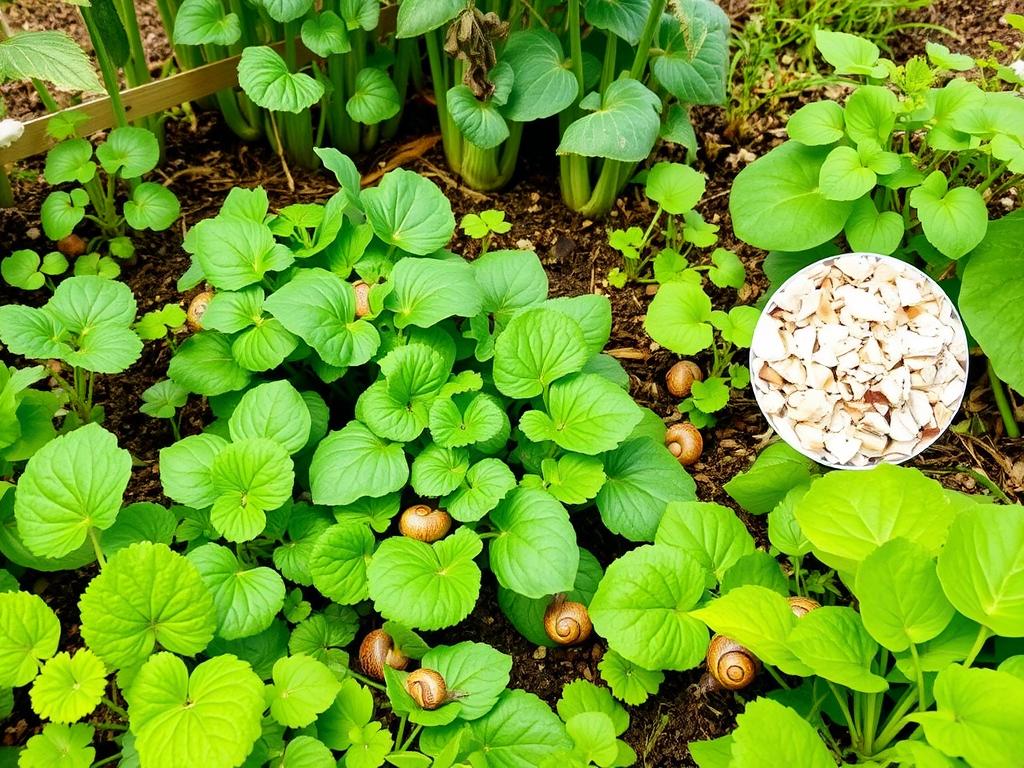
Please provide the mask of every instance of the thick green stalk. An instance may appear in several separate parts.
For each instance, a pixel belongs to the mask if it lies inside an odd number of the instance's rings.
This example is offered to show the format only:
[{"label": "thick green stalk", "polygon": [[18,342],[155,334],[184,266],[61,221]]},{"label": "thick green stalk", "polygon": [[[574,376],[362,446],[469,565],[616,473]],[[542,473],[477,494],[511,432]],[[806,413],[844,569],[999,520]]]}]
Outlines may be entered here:
[{"label": "thick green stalk", "polygon": [[80,6],[80,12],[94,47],[106,90],[110,99],[116,125],[120,127],[128,125],[127,115],[120,96],[120,87],[117,74],[117,69],[107,51],[93,17],[92,8],[85,6]]},{"label": "thick green stalk", "polygon": [[1013,438],[1019,438],[1021,434],[1019,426],[1014,417],[1013,409],[1009,401],[1002,382],[995,373],[991,361],[987,361],[987,369],[991,391],[995,402],[1005,427],[1007,436]]},{"label": "thick green stalk", "polygon": [[[569,207],[578,210],[585,206],[591,195],[588,159],[579,155],[568,154],[560,156],[560,185],[563,199]],[[564,135],[568,127],[579,115],[578,101],[584,96],[584,84],[581,33],[580,0],[569,0],[567,16],[567,30],[570,42],[570,54],[578,87],[578,96],[574,104],[559,114],[560,135]]]},{"label": "thick green stalk", "polygon": [[[185,70],[196,68],[204,62],[201,50],[194,46],[175,45],[173,47],[174,55],[180,69]],[[168,40],[173,41],[173,32],[178,6],[174,0],[157,0],[157,6]]]},{"label": "thick green stalk", "polygon": [[[318,162],[313,150],[313,130],[310,110],[308,108],[298,113],[280,112],[280,123],[284,148],[289,156],[302,166],[309,168],[317,167]],[[285,58],[289,71],[293,73],[298,71],[296,37],[299,31],[299,21],[291,21],[284,24]]]},{"label": "thick green stalk", "polygon": [[381,126],[381,135],[386,139],[393,137],[396,133],[403,115],[410,78],[414,68],[418,66],[419,60],[418,42],[414,39],[403,39],[397,41],[395,45],[396,60],[393,69],[393,80],[398,91],[400,108],[398,113]]},{"label": "thick green stalk", "polygon": [[115,0],[115,4],[123,23],[128,40],[130,55],[128,64],[125,68],[125,76],[129,86],[133,87],[147,83],[151,80],[146,53],[143,45],[134,3],[129,0]]},{"label": "thick green stalk", "polygon": [[637,50],[629,76],[637,80],[642,80],[650,54],[651,45],[666,5],[666,0],[657,0],[652,4],[638,43]]},{"label": "thick green stalk", "polygon": [[46,84],[37,78],[32,78],[32,83],[44,106],[48,112],[54,112],[59,111],[60,107],[50,92]]},{"label": "thick green stalk", "polygon": [[462,159],[462,136],[451,118],[447,108],[446,97],[449,81],[447,69],[442,54],[438,31],[434,30],[425,35],[429,63],[435,95],[436,106],[442,137],[442,142],[449,165],[456,173],[461,173]]}]

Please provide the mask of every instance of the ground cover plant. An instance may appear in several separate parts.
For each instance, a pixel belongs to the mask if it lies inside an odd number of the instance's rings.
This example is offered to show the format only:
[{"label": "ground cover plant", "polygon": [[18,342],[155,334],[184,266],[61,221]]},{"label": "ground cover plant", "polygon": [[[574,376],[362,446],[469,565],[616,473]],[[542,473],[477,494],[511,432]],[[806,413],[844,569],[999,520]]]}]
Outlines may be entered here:
[{"label": "ground cover plant", "polygon": [[[851,8],[841,3],[571,2],[168,1],[37,8],[22,0],[4,9],[12,35],[0,44],[8,114],[18,119],[70,105],[47,124],[53,148],[8,173],[14,205],[0,217],[0,718],[0,765],[420,768],[874,766],[1013,766],[1022,752],[1019,581],[1024,482],[1017,265],[1021,17],[960,9],[953,0]],[[749,393],[748,353],[766,297],[793,270],[825,255],[856,248],[894,254],[932,274],[956,302],[970,334],[969,389],[949,431],[906,465],[845,472],[816,465],[774,435]],[[145,117],[117,89],[238,55],[240,87]],[[110,129],[86,137],[77,94],[100,83],[70,38],[37,27],[58,26],[90,50],[112,99]],[[717,109],[730,92],[747,102],[750,131],[736,130],[735,111]],[[41,133],[12,119],[0,124],[12,143]],[[846,404],[885,415],[888,405],[874,392]],[[22,36],[53,42],[7,61]],[[756,57],[742,46],[768,35]],[[867,204],[878,221],[857,222]]]}]

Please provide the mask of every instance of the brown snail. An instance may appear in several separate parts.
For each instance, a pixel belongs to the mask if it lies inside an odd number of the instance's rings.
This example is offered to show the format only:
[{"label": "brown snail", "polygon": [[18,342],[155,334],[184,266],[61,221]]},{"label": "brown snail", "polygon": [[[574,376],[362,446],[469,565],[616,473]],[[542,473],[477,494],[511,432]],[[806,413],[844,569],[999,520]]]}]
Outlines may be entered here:
[{"label": "brown snail", "polygon": [[211,291],[203,291],[195,296],[191,301],[188,307],[186,315],[186,319],[189,329],[195,332],[203,330],[202,320],[214,295]]},{"label": "brown snail", "polygon": [[689,466],[693,464],[700,458],[703,448],[703,442],[701,434],[695,426],[687,421],[671,425],[668,429],[665,438],[665,445],[682,466]]},{"label": "brown snail", "polygon": [[728,637],[721,635],[716,635],[711,639],[706,658],[708,673],[712,679],[706,685],[711,690],[719,689],[738,690],[747,687],[756,677],[761,668],[761,661],[748,649]]},{"label": "brown snail", "polygon": [[60,253],[66,257],[74,258],[83,255],[87,250],[87,242],[77,234],[72,233],[57,241],[57,248]]},{"label": "brown snail", "polygon": [[365,673],[371,677],[380,680],[385,680],[384,669],[385,665],[397,670],[404,670],[408,665],[410,659],[399,650],[395,648],[393,638],[381,629],[371,631],[366,635],[360,645],[359,652],[359,663]]},{"label": "brown snail", "polygon": [[451,700],[443,677],[436,671],[422,667],[409,674],[405,682],[405,689],[417,704],[422,708],[428,710],[436,709]]},{"label": "brown snail", "polygon": [[592,624],[586,606],[579,602],[567,601],[563,598],[554,600],[545,611],[544,618],[544,625],[546,633],[551,640],[560,645],[572,645],[584,642],[590,635],[592,631]]},{"label": "brown snail", "polygon": [[417,504],[406,509],[402,514],[399,521],[399,530],[402,535],[428,543],[437,541],[444,537],[451,528],[452,520],[449,514],[441,509],[435,509],[425,504]]},{"label": "brown snail", "polygon": [[358,280],[351,284],[355,292],[356,303],[355,314],[357,318],[363,318],[372,314],[369,301],[370,285],[362,280]]},{"label": "brown snail", "polygon": [[684,398],[690,395],[691,389],[694,382],[703,380],[703,375],[700,368],[693,361],[684,360],[674,364],[666,374],[666,385],[670,394],[678,398]]},{"label": "brown snail", "polygon": [[792,613],[799,619],[808,613],[821,607],[820,603],[811,598],[802,596],[790,596],[788,600]]}]

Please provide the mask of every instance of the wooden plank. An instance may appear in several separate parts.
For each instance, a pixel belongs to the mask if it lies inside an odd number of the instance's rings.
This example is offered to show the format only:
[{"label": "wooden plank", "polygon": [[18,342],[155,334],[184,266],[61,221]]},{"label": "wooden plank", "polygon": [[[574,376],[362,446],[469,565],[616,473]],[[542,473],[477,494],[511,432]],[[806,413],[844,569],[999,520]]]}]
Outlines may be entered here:
[{"label": "wooden plank", "polygon": [[[121,92],[121,96],[129,120],[134,121],[153,114],[159,113],[188,101],[198,99],[237,85],[237,65],[241,56],[234,56]],[[116,123],[109,96],[106,96],[25,122],[23,136],[11,146],[0,150],[0,164],[9,164],[47,151],[56,141],[46,131],[49,122],[55,115],[71,112],[83,113],[88,118],[79,128],[80,135],[87,135],[113,127]],[[300,67],[312,60],[313,54],[297,40],[297,57]],[[284,48],[284,41],[271,46],[280,53]]]}]

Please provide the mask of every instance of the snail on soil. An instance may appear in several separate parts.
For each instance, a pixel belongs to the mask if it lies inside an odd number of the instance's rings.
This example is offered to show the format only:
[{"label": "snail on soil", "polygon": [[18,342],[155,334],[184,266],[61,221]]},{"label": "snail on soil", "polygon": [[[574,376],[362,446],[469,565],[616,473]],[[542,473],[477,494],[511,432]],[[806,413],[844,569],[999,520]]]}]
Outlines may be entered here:
[{"label": "snail on soil", "polygon": [[366,674],[377,680],[385,680],[384,669],[385,665],[397,670],[403,670],[408,666],[409,660],[400,650],[396,649],[392,638],[382,628],[372,631],[366,635],[360,645],[359,652],[359,659],[360,665]]},{"label": "snail on soil", "polygon": [[681,422],[672,425],[668,428],[665,438],[665,443],[670,452],[674,455],[682,466],[691,466],[700,458],[703,447],[703,441],[700,433],[697,428],[688,422]]},{"label": "snail on soil", "polygon": [[563,598],[554,600],[545,611],[544,620],[544,625],[546,633],[551,640],[560,645],[570,645],[582,643],[589,637],[592,631],[592,624],[586,606],[578,602],[568,601]]},{"label": "snail on soil", "polygon": [[676,362],[666,374],[666,386],[671,395],[678,398],[684,398],[689,396],[694,382],[703,380],[703,375],[700,368],[694,362],[687,360]]},{"label": "snail on soil", "polygon": [[202,319],[207,310],[210,302],[213,298],[214,294],[209,291],[203,291],[195,296],[191,301],[188,307],[186,315],[188,328],[194,332],[203,330]]},{"label": "snail on soil", "polygon": [[417,504],[406,509],[402,514],[399,521],[399,530],[402,535],[428,543],[438,541],[448,533],[452,524],[452,520],[449,514],[441,509],[435,509],[425,504]]},{"label": "snail on soil", "polygon": [[436,709],[451,700],[443,677],[436,671],[425,668],[421,668],[410,673],[405,682],[406,691],[421,708],[428,710]]},{"label": "snail on soil", "polygon": [[748,649],[728,637],[721,635],[716,635],[711,639],[706,658],[708,673],[711,679],[705,682],[706,690],[737,690],[747,687],[756,677],[762,666],[761,661]]}]

